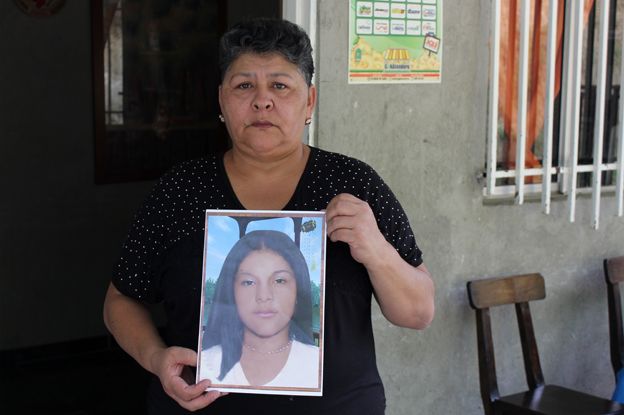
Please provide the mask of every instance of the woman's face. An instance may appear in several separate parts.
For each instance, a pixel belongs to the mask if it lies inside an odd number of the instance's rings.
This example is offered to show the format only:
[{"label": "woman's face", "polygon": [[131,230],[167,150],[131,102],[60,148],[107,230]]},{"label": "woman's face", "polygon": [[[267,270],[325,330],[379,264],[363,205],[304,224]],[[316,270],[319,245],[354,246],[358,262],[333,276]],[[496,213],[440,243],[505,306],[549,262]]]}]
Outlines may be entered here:
[{"label": "woman's face", "polygon": [[265,338],[274,336],[285,331],[288,335],[289,323],[294,313],[296,300],[297,288],[294,272],[284,258],[272,250],[263,249],[252,251],[241,263],[234,280],[234,295],[239,316],[247,330],[258,337]]},{"label": "woman's face", "polygon": [[258,157],[282,154],[300,146],[306,119],[311,117],[316,98],[316,91],[313,85],[309,88],[297,66],[291,63],[278,53],[262,55],[247,53],[238,57],[230,66],[225,74],[223,82],[219,89],[219,101],[226,125],[235,149]]}]

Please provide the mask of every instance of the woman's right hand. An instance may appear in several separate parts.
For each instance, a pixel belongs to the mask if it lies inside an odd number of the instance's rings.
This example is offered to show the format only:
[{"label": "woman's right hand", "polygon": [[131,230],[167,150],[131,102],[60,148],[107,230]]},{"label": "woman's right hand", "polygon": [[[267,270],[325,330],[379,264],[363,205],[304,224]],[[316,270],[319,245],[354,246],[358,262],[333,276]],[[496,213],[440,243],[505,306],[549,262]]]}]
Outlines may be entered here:
[{"label": "woman's right hand", "polygon": [[197,353],[190,349],[179,347],[167,347],[160,336],[148,310],[143,304],[119,292],[111,282],[107,292],[104,307],[104,320],[108,329],[113,335],[120,346],[147,370],[158,376],[165,392],[181,406],[189,411],[195,411],[207,406],[219,397],[226,394],[216,391],[205,392],[211,385],[210,379],[195,384],[190,367],[196,366]]},{"label": "woman's right hand", "polygon": [[196,367],[197,353],[190,349],[179,347],[169,347],[167,348],[161,348],[153,353],[150,360],[152,370],[159,378],[165,392],[182,407],[190,411],[195,411],[203,408],[209,405],[221,396],[227,395],[218,391],[206,391],[211,385],[211,380],[203,380],[195,384],[192,372],[189,367]]}]

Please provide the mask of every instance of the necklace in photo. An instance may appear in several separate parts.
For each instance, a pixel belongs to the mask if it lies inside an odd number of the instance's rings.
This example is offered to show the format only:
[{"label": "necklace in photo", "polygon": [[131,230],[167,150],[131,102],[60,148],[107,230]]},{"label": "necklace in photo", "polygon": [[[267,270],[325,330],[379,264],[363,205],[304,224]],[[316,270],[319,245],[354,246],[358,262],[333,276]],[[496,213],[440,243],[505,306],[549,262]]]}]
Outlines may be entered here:
[{"label": "necklace in photo", "polygon": [[282,352],[286,350],[291,346],[292,342],[292,340],[290,340],[285,344],[276,349],[269,351],[265,352],[257,350],[257,348],[253,346],[243,343],[244,347],[245,347],[251,351],[257,353],[267,355],[277,354]]}]

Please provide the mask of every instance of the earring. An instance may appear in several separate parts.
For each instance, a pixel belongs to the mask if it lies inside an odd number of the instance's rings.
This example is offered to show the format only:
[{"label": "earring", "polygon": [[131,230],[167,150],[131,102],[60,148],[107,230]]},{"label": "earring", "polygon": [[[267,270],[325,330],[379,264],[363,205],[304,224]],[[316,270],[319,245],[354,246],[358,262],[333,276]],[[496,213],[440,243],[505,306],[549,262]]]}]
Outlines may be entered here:
[{"label": "earring", "polygon": [[304,123],[306,125],[310,125],[312,121],[312,118],[307,118]]},{"label": "earring", "polygon": [[225,119],[223,115],[221,114],[219,114],[218,117],[220,121],[220,122],[224,123],[225,121]]}]

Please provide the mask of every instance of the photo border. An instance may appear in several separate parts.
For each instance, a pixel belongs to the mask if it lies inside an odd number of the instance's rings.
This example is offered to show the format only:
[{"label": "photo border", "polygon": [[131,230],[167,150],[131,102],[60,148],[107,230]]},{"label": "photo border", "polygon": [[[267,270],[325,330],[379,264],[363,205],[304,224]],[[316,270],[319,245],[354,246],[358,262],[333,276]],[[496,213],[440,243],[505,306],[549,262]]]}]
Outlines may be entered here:
[{"label": "photo border", "polygon": [[[319,287],[320,291],[319,306],[319,326],[318,343],[319,353],[318,388],[313,388],[290,386],[255,386],[228,384],[218,384],[213,381],[213,386],[207,389],[228,392],[266,394],[281,395],[322,396],[323,382],[324,340],[325,278],[326,254],[326,223],[324,211],[278,211],[256,210],[206,210],[203,255],[199,331],[198,329],[197,368],[196,381],[200,382],[202,345],[203,337],[203,324],[205,315],[208,311],[206,304],[206,271],[208,267],[208,240],[210,235],[209,222],[210,217],[217,216],[228,216],[234,218],[257,218],[261,220],[280,218],[320,218],[322,226],[320,241],[320,266]],[[237,241],[241,237],[239,228],[239,233],[236,237]],[[247,224],[254,221],[250,220]]]}]

